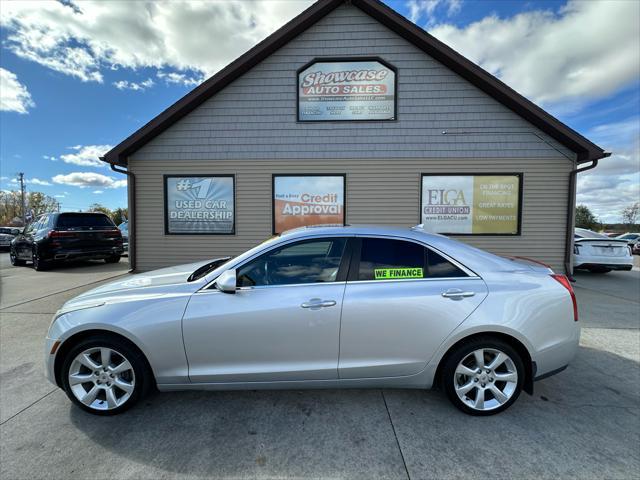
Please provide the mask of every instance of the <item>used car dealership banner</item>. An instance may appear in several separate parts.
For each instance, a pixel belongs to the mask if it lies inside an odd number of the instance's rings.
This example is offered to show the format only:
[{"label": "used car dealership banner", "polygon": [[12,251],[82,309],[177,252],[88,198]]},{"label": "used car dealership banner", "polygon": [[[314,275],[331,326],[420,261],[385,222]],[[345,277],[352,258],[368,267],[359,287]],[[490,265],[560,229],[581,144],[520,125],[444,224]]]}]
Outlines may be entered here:
[{"label": "used car dealership banner", "polygon": [[446,234],[510,234],[514,235],[519,233],[519,221],[520,175],[473,175],[465,176],[443,175],[423,175],[422,180],[421,222],[427,231]]},{"label": "used car dealership banner", "polygon": [[274,233],[279,233],[294,228],[311,225],[328,224],[344,224],[344,176],[288,176],[274,176],[273,183]]},{"label": "used car dealership banner", "polygon": [[378,61],[334,61],[332,62],[317,62],[298,73],[298,120],[305,121],[358,120],[391,120],[395,118],[395,71]]},{"label": "used car dealership banner", "polygon": [[234,234],[234,176],[209,176],[203,177],[165,176],[165,220],[166,234]]}]

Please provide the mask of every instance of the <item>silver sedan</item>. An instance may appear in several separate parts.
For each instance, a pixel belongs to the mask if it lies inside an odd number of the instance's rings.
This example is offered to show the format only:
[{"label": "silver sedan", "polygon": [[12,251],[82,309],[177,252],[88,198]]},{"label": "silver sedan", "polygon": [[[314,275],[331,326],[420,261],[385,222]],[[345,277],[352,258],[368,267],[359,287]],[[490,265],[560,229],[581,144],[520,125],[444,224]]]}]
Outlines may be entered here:
[{"label": "silver sedan", "polygon": [[562,371],[575,355],[580,337],[575,297],[567,278],[534,261],[500,257],[445,237],[426,233],[420,226],[409,228],[331,226],[297,229],[271,239],[236,257],[168,268],[126,278],[89,291],[67,302],[56,314],[48,331],[45,348],[48,380],[65,390],[71,401],[90,413],[108,415],[122,412],[138,401],[151,387],[163,391],[197,389],[276,389],[361,387],[442,389],[457,408],[469,414],[488,415],[503,411],[515,402],[522,390],[532,394],[534,380]]}]

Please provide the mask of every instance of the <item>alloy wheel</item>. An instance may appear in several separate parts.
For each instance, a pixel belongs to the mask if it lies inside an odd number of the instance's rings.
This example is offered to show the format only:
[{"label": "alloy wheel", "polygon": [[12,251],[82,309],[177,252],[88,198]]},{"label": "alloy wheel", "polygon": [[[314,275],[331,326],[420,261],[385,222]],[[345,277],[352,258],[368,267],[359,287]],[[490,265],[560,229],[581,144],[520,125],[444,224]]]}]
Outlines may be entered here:
[{"label": "alloy wheel", "polygon": [[68,373],[68,381],[72,394],[84,405],[95,410],[111,410],[123,405],[128,401],[135,389],[135,375],[133,367],[127,358],[116,350],[106,347],[93,347],[83,351],[76,356],[70,366]]},{"label": "alloy wheel", "polygon": [[509,400],[517,390],[518,378],[517,369],[514,362],[506,353],[494,348],[480,348],[468,354],[459,362],[454,374],[454,389],[459,399],[467,406],[478,411],[488,411],[498,408]]}]

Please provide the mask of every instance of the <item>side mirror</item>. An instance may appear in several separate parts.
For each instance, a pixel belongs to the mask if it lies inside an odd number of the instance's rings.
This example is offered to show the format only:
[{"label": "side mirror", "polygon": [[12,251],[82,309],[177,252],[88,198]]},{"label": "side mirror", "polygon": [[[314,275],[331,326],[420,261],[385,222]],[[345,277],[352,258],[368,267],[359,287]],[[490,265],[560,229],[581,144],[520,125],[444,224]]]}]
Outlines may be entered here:
[{"label": "side mirror", "polygon": [[236,293],[237,284],[236,275],[236,269],[232,269],[224,272],[216,279],[215,285],[218,290],[224,293]]},{"label": "side mirror", "polygon": [[21,230],[16,228],[15,228],[11,230],[11,234],[14,236],[20,235],[21,234]]}]

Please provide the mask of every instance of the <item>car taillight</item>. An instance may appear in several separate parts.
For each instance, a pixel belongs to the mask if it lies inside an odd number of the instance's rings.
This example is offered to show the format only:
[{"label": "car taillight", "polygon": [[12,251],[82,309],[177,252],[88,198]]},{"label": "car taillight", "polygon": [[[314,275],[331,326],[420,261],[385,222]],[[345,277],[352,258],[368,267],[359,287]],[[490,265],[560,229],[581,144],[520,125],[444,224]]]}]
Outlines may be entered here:
[{"label": "car taillight", "polygon": [[63,238],[72,238],[77,237],[77,233],[70,231],[66,231],[50,230],[48,234],[48,237],[52,239]]},{"label": "car taillight", "polygon": [[566,288],[569,291],[573,306],[574,321],[578,321],[578,311],[577,302],[574,291],[570,282],[566,275],[558,274],[552,274],[551,277],[553,278]]},{"label": "car taillight", "polygon": [[116,230],[112,231],[107,231],[103,232],[103,236],[105,237],[112,238],[119,238],[122,236],[120,231],[119,230]]}]

